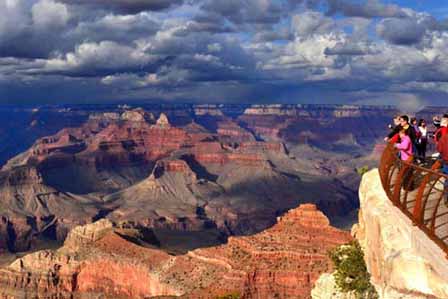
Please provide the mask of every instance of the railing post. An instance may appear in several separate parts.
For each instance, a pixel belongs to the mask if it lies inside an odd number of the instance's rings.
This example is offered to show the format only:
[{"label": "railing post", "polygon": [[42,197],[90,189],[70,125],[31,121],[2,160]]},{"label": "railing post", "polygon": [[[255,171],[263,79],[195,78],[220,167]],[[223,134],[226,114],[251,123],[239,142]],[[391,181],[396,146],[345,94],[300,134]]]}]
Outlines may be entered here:
[{"label": "railing post", "polygon": [[[425,190],[431,179],[433,175],[430,171],[423,179],[416,196],[416,203],[413,210],[413,220],[417,223],[415,224],[422,225],[423,223],[424,212],[424,208],[423,206],[424,202],[423,198],[425,194]],[[435,171],[435,170],[439,169],[441,165],[439,161],[436,161],[432,167],[431,170]],[[427,198],[431,192],[431,190],[426,191],[428,195]],[[430,189],[434,188],[432,186]],[[425,204],[427,200],[426,198],[425,202]]]},{"label": "railing post", "polygon": [[384,189],[388,195],[389,197],[390,193],[390,180],[392,179],[390,171],[394,164],[395,160],[394,158],[396,154],[392,143],[388,143],[382,155],[379,169],[381,181]]},{"label": "railing post", "polygon": [[394,183],[394,188],[392,196],[392,201],[396,204],[402,207],[402,204],[400,200],[401,191],[402,187],[406,187],[403,182],[404,178],[404,177],[410,169],[410,166],[412,162],[412,157],[410,157],[406,163],[401,162],[401,167],[402,167],[397,176]]},{"label": "railing post", "polygon": [[[430,169],[413,164],[411,160],[407,161],[403,161],[397,156],[397,152],[392,144],[388,144],[382,155],[379,170],[382,185],[389,199],[396,206],[435,243],[448,255],[448,208],[443,205],[443,197],[447,195],[447,191],[446,187],[440,187],[448,180],[448,176],[443,174],[438,170],[441,166],[439,161],[436,161]],[[405,190],[404,201],[401,200],[401,194],[403,188]],[[415,206],[408,206],[415,201]],[[414,188],[414,184],[418,184],[417,188]],[[409,174],[409,181],[406,179]],[[411,195],[412,199],[408,200]]]}]

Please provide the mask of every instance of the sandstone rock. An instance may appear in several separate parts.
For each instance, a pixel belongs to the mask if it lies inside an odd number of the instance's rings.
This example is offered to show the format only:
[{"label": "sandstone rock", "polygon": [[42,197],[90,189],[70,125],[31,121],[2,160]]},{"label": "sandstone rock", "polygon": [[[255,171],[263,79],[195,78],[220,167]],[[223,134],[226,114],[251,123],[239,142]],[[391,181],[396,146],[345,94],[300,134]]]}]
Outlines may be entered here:
[{"label": "sandstone rock", "polygon": [[359,216],[359,224],[354,228],[353,232],[363,248],[368,269],[371,275],[371,280],[382,299],[399,299],[448,298],[448,261],[445,253],[416,226],[397,208],[391,203],[381,185],[378,169],[374,169],[363,176],[359,193],[360,197],[361,209]]},{"label": "sandstone rock", "polygon": [[229,140],[233,142],[248,142],[255,141],[255,137],[251,133],[235,123],[235,122],[231,121],[227,121],[223,120],[223,121],[218,122],[218,125],[217,132],[221,139],[225,141]]},{"label": "sandstone rock", "polygon": [[[327,218],[312,205],[302,205],[298,208],[291,210],[282,217],[278,219],[278,223],[271,228],[253,236],[236,238],[230,237],[227,245],[208,249],[200,249],[188,254],[196,260],[206,262],[222,268],[226,275],[207,289],[219,290],[231,285],[245,298],[309,298],[313,285],[321,273],[329,271],[331,267],[327,254],[329,249],[349,241],[350,237],[345,232],[339,231],[329,226]],[[208,296],[196,298],[213,298],[213,293]],[[191,296],[202,293],[194,290]],[[244,284],[244,290],[239,290],[240,286]]]},{"label": "sandstone rock", "polygon": [[96,213],[96,207],[87,204],[93,200],[86,199],[86,206],[77,206],[73,196],[59,191],[44,184],[43,175],[34,167],[27,166],[25,167],[18,167],[0,174],[0,191],[2,199],[0,205],[0,238],[6,241],[1,243],[3,247],[7,243],[7,248],[11,251],[28,251],[34,244],[39,235],[42,235],[59,240],[63,240],[68,229],[77,224],[84,222],[88,222]]},{"label": "sandstone rock", "polygon": [[315,283],[313,290],[311,291],[311,295],[312,299],[357,299],[355,295],[350,293],[343,293],[339,291],[335,283],[334,275],[329,273],[323,273]]},{"label": "sandstone rock", "polygon": [[362,114],[361,110],[359,106],[348,105],[344,105],[339,108],[335,109],[334,113],[333,111],[334,116],[338,118],[351,117],[360,117]]},{"label": "sandstone rock", "polygon": [[293,209],[288,212],[283,216],[278,218],[278,222],[279,222],[285,225],[289,224],[293,225],[299,223],[304,226],[312,228],[316,228],[320,229],[331,226],[327,217],[318,211],[316,206],[313,204],[302,204],[300,209]]},{"label": "sandstone rock", "polygon": [[[182,174],[189,183],[195,183],[197,179],[196,175],[191,169],[187,163],[183,160],[171,159],[165,160],[159,160],[156,164],[151,175],[156,179],[162,176],[165,172],[170,173],[178,173]],[[151,176],[150,179],[151,181]]]},{"label": "sandstone rock", "polygon": [[0,217],[0,251],[26,251],[30,249],[34,241],[33,236],[33,230],[28,221],[25,217],[12,216],[8,217],[2,216],[4,217]]},{"label": "sandstone rock", "polygon": [[160,127],[161,128],[169,128],[170,126],[170,124],[167,117],[165,113],[161,113],[157,121],[156,122],[156,126]]},{"label": "sandstone rock", "polygon": [[[73,123],[79,125],[39,139],[28,151],[12,160],[0,175],[0,216],[7,220],[0,227],[0,246],[12,250],[27,250],[34,247],[41,238],[63,241],[69,229],[80,224],[85,224],[106,216],[116,223],[179,230],[199,230],[211,227],[224,235],[253,234],[273,225],[278,214],[306,200],[317,202],[322,198],[319,207],[332,214],[342,214],[354,208],[354,195],[347,192],[344,185],[315,176],[305,181],[300,179],[302,171],[308,175],[313,171],[307,163],[308,153],[303,155],[289,155],[290,144],[283,143],[291,135],[294,140],[309,124],[321,129],[320,123],[309,121],[303,111],[330,117],[335,108],[310,108],[293,105],[257,106],[251,107],[267,111],[262,115],[242,114],[247,106],[210,105],[202,107],[194,114],[194,106],[182,105],[174,107],[162,105],[151,110],[160,117],[157,125],[143,109],[132,109],[128,106],[114,107],[111,113],[99,113],[81,110],[74,112],[84,116]],[[332,176],[340,175],[335,165],[325,160],[318,163],[322,171],[314,171],[311,175],[325,173]],[[274,136],[272,141],[264,141],[261,132]],[[314,131],[310,138],[321,138]],[[90,114],[90,119],[81,125]],[[315,156],[323,156],[320,151]]]},{"label": "sandstone rock", "polygon": [[[185,255],[171,256],[159,250],[138,246],[121,237],[126,231],[121,231],[119,235],[114,231],[110,222],[103,220],[73,230],[62,248],[56,251],[42,251],[31,254],[15,261],[8,267],[0,270],[0,296],[26,291],[37,298],[63,298],[89,296],[104,296],[108,298],[146,298],[154,296],[181,296],[185,298],[212,298],[231,293],[238,293],[244,298],[309,298],[314,283],[322,273],[330,271],[331,267],[327,254],[327,250],[350,240],[349,234],[330,227],[324,215],[311,205],[304,205],[282,216],[274,227],[258,234],[246,237],[231,238],[227,244],[215,247],[194,250]],[[311,220],[304,220],[305,216]]]},{"label": "sandstone rock", "polygon": [[113,112],[106,112],[104,113],[97,113],[89,115],[89,120],[102,121],[116,121],[120,119],[120,114]]},{"label": "sandstone rock", "polygon": [[244,112],[245,115],[279,115],[296,116],[297,114],[297,110],[293,108],[294,109],[287,109],[290,107],[286,108],[284,105],[278,104],[272,104],[270,105],[253,105],[249,108],[247,108]]},{"label": "sandstone rock", "polygon": [[40,251],[18,259],[9,266],[0,270],[0,298],[26,298],[32,294],[34,298],[47,298],[49,294],[55,298],[69,298],[71,293],[75,292],[77,286],[76,281],[76,274],[79,264],[74,256],[71,256],[60,253],[48,251]]},{"label": "sandstone rock", "polygon": [[208,115],[218,116],[222,116],[224,115],[220,109],[214,105],[197,105],[194,109],[194,111],[195,115],[199,116]]},{"label": "sandstone rock", "polygon": [[111,231],[113,227],[113,223],[105,218],[100,220],[93,223],[82,226],[78,226],[71,230],[68,235],[64,243],[65,246],[75,250],[77,248],[91,244],[103,237],[107,232]]},{"label": "sandstone rock", "polygon": [[133,110],[129,111],[130,110],[123,112],[120,117],[121,119],[125,121],[140,122],[144,122],[145,120],[145,118],[144,111],[138,110]]}]

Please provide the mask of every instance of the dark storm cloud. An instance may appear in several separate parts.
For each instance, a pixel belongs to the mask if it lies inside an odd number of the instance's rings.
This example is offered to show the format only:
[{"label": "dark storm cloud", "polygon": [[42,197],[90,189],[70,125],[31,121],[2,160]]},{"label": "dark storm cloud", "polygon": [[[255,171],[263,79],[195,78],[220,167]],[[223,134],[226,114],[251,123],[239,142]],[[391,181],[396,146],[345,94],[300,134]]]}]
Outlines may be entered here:
[{"label": "dark storm cloud", "polygon": [[42,58],[47,57],[49,53],[58,47],[63,47],[63,43],[60,42],[60,37],[64,32],[67,27],[70,16],[70,13],[65,5],[49,1],[30,1],[19,0],[10,2],[0,1],[0,57],[5,57]]},{"label": "dark storm cloud", "polygon": [[184,31],[192,32],[196,32],[203,31],[215,33],[233,32],[237,32],[238,28],[232,24],[229,24],[223,16],[215,13],[207,12],[201,12],[193,18],[192,21],[187,24],[188,28]]},{"label": "dark storm cloud", "polygon": [[137,99],[224,101],[252,100],[267,101],[293,101],[299,97],[313,99],[324,93],[327,100],[333,95],[348,101],[374,98],[373,94],[399,94],[406,100],[408,93],[417,93],[413,96],[430,95],[433,89],[440,93],[448,93],[448,59],[445,52],[448,47],[448,22],[435,19],[429,14],[375,0],[242,0],[217,1],[213,0],[184,1],[116,0],[18,0],[0,1],[0,101],[30,97],[40,101],[50,90],[52,97],[65,100],[81,100],[87,98],[100,100]]},{"label": "dark storm cloud", "polygon": [[[49,53],[55,48],[57,41],[52,40],[46,36],[37,34],[31,31],[25,31],[16,35],[5,40],[0,43],[0,57],[9,57],[32,58],[43,58],[48,57]],[[45,43],[40,43],[44,38],[48,41]]]},{"label": "dark storm cloud", "polygon": [[285,40],[291,40],[294,38],[292,33],[288,30],[286,29],[284,30],[267,30],[259,32],[257,32],[254,36],[254,41],[259,42],[271,42]]},{"label": "dark storm cloud", "polygon": [[273,24],[277,23],[285,12],[282,10],[282,6],[276,2],[263,0],[230,0],[222,1],[208,0],[203,4],[202,9],[207,12],[225,17],[228,20],[237,24],[243,24],[247,23],[252,24]]},{"label": "dark storm cloud", "polygon": [[325,55],[333,55],[354,56],[360,56],[374,53],[376,51],[375,50],[371,48],[369,44],[343,43],[339,43],[334,46],[335,47],[325,49]]},{"label": "dark storm cloud", "polygon": [[387,41],[394,44],[409,45],[419,43],[422,39],[427,29],[425,24],[419,23],[414,19],[410,18],[402,19],[392,19],[394,18],[384,20],[378,25],[377,29],[378,35]]},{"label": "dark storm cloud", "polygon": [[[243,80],[255,66],[255,59],[242,48],[236,41],[219,38],[207,31],[188,30],[191,24],[173,24],[160,30],[154,35],[149,35],[139,43],[120,43],[116,41],[84,42],[76,47],[75,50],[59,57],[48,59],[44,65],[28,72],[28,74],[39,75],[60,75],[72,77],[94,77],[115,76],[119,74],[136,74],[140,76],[150,73],[158,74],[162,77],[170,77],[169,82],[176,82],[172,75],[168,75],[167,71],[179,72],[182,77],[182,83],[186,80],[193,81],[214,81]],[[134,76],[125,76],[130,79]]]},{"label": "dark storm cloud", "polygon": [[92,21],[85,21],[81,22],[67,34],[67,38],[71,40],[86,40],[100,42],[105,40],[126,43],[130,43],[140,38],[153,36],[160,28],[160,24],[155,21],[147,13],[140,13],[135,15],[126,15],[122,16],[118,15],[107,15],[99,19]]},{"label": "dark storm cloud", "polygon": [[144,11],[158,11],[166,9],[172,6],[182,4],[183,0],[57,0],[63,3],[74,5],[81,5],[90,7],[95,8],[110,10],[120,13],[136,13]]},{"label": "dark storm cloud", "polygon": [[437,31],[448,31],[448,25],[447,21],[438,21],[432,16],[425,14],[414,14],[404,18],[388,18],[381,21],[377,27],[377,32],[379,36],[390,43],[402,45],[410,45],[417,44],[421,42],[426,33]]},{"label": "dark storm cloud", "polygon": [[407,15],[403,9],[397,5],[390,5],[384,4],[379,0],[368,0],[358,3],[352,1],[346,0],[327,0],[329,8],[327,14],[330,15],[340,13],[346,16],[353,17],[363,17],[367,18],[382,17],[406,17]]}]

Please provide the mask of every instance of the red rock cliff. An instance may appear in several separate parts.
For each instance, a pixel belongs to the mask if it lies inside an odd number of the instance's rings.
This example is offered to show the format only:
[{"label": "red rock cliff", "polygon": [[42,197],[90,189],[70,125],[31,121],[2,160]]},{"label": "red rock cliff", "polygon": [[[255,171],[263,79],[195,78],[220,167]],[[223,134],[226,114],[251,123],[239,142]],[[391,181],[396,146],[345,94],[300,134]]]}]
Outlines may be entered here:
[{"label": "red rock cliff", "polygon": [[54,252],[46,251],[23,257],[4,269],[0,269],[0,298],[26,291],[38,298],[46,298],[50,296],[57,298],[74,295],[101,295],[111,298],[145,298],[153,296],[181,296],[185,298],[210,298],[231,293],[238,293],[243,298],[304,298],[310,298],[310,292],[314,283],[321,273],[330,271],[331,267],[327,254],[327,250],[350,240],[349,233],[338,230],[330,226],[327,218],[312,205],[306,204],[287,213],[278,219],[278,223],[271,228],[256,235],[245,237],[231,237],[226,245],[190,251],[187,255],[170,256],[162,251],[141,247],[122,238],[126,231],[117,231],[105,220],[83,227],[76,228],[68,237],[64,247]]}]

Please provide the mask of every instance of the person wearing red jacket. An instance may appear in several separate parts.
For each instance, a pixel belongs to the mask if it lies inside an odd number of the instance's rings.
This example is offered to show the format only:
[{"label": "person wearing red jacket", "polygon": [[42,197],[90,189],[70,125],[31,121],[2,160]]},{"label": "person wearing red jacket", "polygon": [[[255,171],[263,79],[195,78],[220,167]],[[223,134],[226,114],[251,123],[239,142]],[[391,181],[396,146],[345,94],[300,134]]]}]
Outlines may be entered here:
[{"label": "person wearing red jacket", "polygon": [[441,126],[434,134],[434,140],[437,144],[439,142],[442,137],[448,133],[448,127],[446,126]]},{"label": "person wearing red jacket", "polygon": [[441,120],[440,122],[440,126],[437,129],[434,134],[434,140],[436,144],[437,144],[442,137],[446,134],[448,133],[448,116],[446,113]]},{"label": "person wearing red jacket", "polygon": [[[448,134],[444,134],[440,139],[438,143],[437,144],[437,150],[440,154],[440,157],[442,161],[442,172],[446,175],[448,175]],[[448,204],[448,179],[446,179],[444,183],[445,201],[446,204]]]},{"label": "person wearing red jacket", "polygon": [[445,170],[448,175],[448,134],[444,134],[440,139],[438,143],[437,144],[437,150],[440,154],[440,158],[442,159]]}]

